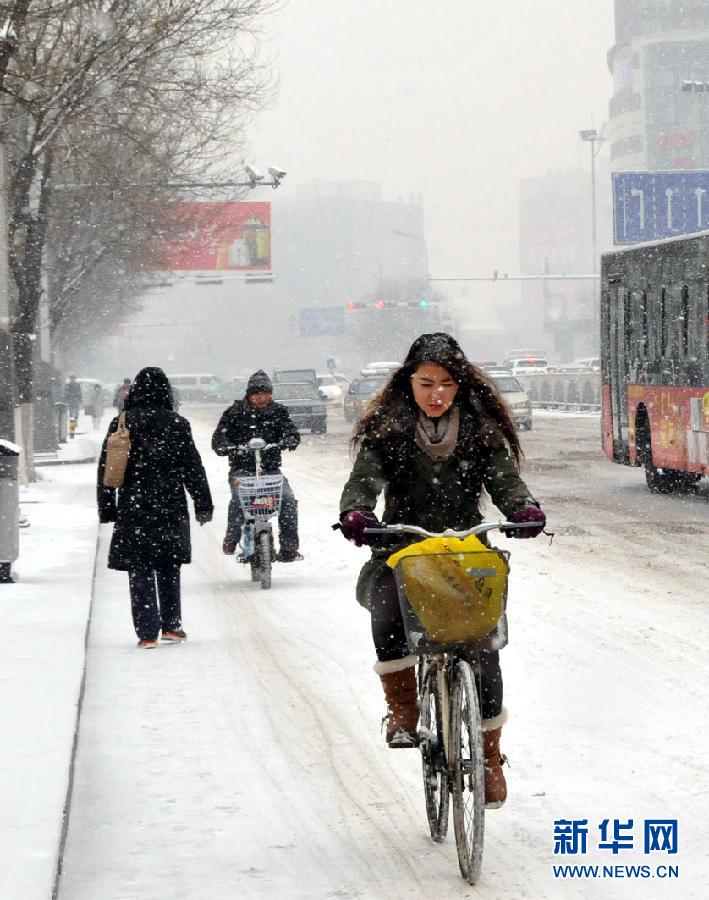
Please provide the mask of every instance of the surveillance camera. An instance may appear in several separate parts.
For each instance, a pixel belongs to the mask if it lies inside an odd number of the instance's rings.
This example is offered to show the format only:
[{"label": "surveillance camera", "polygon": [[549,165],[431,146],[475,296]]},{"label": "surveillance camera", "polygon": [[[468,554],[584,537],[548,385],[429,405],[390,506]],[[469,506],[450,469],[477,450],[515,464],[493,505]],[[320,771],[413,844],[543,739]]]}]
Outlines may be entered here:
[{"label": "surveillance camera", "polygon": [[274,166],[269,166],[268,171],[273,178],[278,180],[282,179],[287,175],[286,171]]},{"label": "surveillance camera", "polygon": [[245,164],[245,169],[249,177],[250,181],[255,182],[262,181],[264,177],[255,167],[249,164]]}]

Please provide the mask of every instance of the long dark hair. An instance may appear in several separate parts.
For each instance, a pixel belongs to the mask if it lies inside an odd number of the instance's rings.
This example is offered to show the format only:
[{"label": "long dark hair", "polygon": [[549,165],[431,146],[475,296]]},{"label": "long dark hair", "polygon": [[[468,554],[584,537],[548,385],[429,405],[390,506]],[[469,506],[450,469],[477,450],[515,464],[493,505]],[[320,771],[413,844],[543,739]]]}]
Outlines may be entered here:
[{"label": "long dark hair", "polygon": [[493,380],[468,360],[456,340],[446,333],[438,332],[422,335],[413,343],[402,366],[394,373],[388,382],[373,399],[366,413],[357,425],[352,440],[353,449],[357,447],[364,437],[381,431],[407,417],[416,417],[418,410],[411,384],[411,377],[421,364],[427,362],[437,364],[445,368],[458,385],[455,401],[461,411],[471,413],[480,419],[491,421],[503,435],[519,466],[523,455],[514,422]]}]

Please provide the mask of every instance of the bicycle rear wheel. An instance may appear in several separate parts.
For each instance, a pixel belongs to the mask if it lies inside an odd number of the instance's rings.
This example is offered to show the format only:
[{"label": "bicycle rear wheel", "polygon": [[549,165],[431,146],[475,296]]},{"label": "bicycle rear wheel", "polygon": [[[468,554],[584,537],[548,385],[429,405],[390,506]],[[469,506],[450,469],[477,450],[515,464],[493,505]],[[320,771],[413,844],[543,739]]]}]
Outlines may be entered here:
[{"label": "bicycle rear wheel", "polygon": [[271,535],[269,531],[264,531],[260,533],[258,545],[260,568],[260,583],[262,589],[271,589],[271,578],[272,560]]},{"label": "bicycle rear wheel", "polygon": [[435,666],[427,668],[421,688],[420,698],[421,710],[420,747],[422,758],[422,771],[427,815],[432,839],[437,842],[442,842],[447,833],[449,808],[449,780],[443,738],[441,697],[437,679],[437,670]]},{"label": "bicycle rear wheel", "polygon": [[450,734],[450,767],[452,783],[453,820],[461,874],[471,885],[477,881],[481,869],[484,835],[484,808],[485,800],[483,743],[479,702],[472,669],[466,661],[458,661],[453,672],[451,691]]}]

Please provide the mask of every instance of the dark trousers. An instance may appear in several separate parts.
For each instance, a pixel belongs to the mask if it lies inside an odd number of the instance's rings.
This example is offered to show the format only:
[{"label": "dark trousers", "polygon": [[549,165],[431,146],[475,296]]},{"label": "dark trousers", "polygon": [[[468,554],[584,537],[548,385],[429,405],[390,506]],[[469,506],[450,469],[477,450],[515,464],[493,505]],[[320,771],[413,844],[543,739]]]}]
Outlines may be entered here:
[{"label": "dark trousers", "polygon": [[[278,518],[279,530],[279,544],[281,550],[299,550],[298,521],[298,508],[297,501],[287,479],[283,477],[283,484],[281,506]],[[236,481],[240,475],[247,474],[230,469],[229,480],[232,496],[228,509],[228,520],[226,534],[226,539],[239,542],[244,521],[244,515],[239,501]]]},{"label": "dark trousers", "polygon": [[139,640],[157,640],[160,631],[174,631],[181,628],[181,609],[180,566],[176,565],[156,569],[129,571],[129,584],[133,622]]},{"label": "dark trousers", "polygon": [[[409,654],[394,575],[386,565],[377,574],[373,582],[373,588],[371,596],[371,628],[378,661],[389,661],[403,658]],[[479,654],[480,664],[480,679],[478,685],[480,694],[482,719],[492,719],[502,712],[503,684],[498,651],[480,650]]]}]

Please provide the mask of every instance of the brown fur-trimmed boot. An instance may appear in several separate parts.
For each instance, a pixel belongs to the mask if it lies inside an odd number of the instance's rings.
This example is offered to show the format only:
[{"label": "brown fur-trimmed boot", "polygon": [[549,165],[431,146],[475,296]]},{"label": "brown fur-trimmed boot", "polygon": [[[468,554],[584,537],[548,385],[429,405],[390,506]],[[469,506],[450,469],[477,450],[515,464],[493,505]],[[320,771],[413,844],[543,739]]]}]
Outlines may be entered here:
[{"label": "brown fur-trimmed boot", "polygon": [[503,805],[507,797],[507,787],[502,765],[507,762],[507,757],[500,752],[500,741],[502,726],[507,720],[507,711],[503,708],[502,713],[493,719],[483,720],[482,724],[483,732],[483,746],[485,773],[485,806],[489,809],[499,808]]},{"label": "brown fur-trimmed boot", "polygon": [[389,712],[387,723],[386,740],[390,748],[405,748],[418,746],[417,726],[419,717],[417,682],[415,667],[418,658],[414,655],[391,661],[379,662],[375,665],[375,671],[379,674],[383,687]]}]

